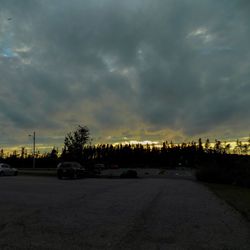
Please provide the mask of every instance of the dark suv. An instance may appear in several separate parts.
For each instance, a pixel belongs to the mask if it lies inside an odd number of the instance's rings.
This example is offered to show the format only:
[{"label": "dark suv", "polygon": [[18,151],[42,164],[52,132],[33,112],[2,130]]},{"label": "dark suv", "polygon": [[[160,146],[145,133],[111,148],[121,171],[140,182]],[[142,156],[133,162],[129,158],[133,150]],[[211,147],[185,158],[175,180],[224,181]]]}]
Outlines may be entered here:
[{"label": "dark suv", "polygon": [[65,177],[68,178],[78,178],[83,177],[87,175],[87,171],[82,165],[77,162],[61,162],[63,163],[59,163],[57,167],[57,175],[59,179],[61,179]]}]

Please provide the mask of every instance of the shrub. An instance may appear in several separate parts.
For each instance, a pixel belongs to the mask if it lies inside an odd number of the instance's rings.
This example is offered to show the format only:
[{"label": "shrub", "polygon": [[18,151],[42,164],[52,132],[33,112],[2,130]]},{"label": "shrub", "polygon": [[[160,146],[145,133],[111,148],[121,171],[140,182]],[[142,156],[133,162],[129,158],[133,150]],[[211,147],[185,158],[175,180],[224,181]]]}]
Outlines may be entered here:
[{"label": "shrub", "polygon": [[250,187],[250,167],[248,162],[243,158],[232,156],[226,155],[228,156],[221,156],[214,159],[206,162],[206,163],[202,162],[197,166],[196,175],[197,180],[206,182],[226,184],[232,184],[246,187]]}]

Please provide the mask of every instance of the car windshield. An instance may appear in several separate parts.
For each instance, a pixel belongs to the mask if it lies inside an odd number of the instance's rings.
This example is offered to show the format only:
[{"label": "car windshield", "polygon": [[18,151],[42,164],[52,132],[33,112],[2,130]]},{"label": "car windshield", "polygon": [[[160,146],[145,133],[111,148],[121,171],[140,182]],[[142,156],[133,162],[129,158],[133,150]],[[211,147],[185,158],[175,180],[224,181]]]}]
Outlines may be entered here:
[{"label": "car windshield", "polygon": [[73,165],[69,163],[65,163],[60,166],[62,168],[71,168]]},{"label": "car windshield", "polygon": [[80,168],[81,166],[81,165],[77,163],[64,163],[62,164],[58,167],[63,168],[73,168],[71,167]]}]

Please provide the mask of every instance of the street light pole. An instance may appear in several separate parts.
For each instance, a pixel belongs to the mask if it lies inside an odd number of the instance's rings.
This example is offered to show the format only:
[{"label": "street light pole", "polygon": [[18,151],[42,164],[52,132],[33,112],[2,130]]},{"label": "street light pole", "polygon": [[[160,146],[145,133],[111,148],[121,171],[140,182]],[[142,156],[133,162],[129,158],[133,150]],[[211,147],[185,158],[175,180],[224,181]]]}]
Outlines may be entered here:
[{"label": "street light pole", "polygon": [[[33,134],[33,168],[35,168],[35,148],[36,144],[35,146],[36,140],[36,134],[34,130]],[[28,135],[31,136],[32,136],[32,135]]]},{"label": "street light pole", "polygon": [[36,135],[34,130],[33,137],[33,168],[35,168],[35,145]]}]

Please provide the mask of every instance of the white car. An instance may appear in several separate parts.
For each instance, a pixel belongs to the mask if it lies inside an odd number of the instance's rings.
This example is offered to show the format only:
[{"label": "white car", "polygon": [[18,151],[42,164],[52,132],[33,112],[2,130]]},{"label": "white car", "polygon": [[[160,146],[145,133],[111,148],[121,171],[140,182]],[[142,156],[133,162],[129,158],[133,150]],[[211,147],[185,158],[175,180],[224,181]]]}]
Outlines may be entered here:
[{"label": "white car", "polygon": [[18,174],[18,170],[15,168],[13,168],[9,165],[4,163],[0,163],[0,176],[15,175],[16,175]]}]

